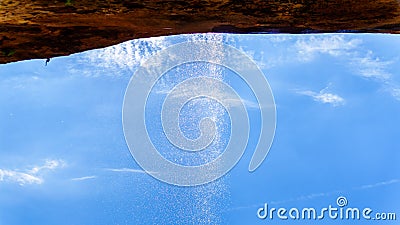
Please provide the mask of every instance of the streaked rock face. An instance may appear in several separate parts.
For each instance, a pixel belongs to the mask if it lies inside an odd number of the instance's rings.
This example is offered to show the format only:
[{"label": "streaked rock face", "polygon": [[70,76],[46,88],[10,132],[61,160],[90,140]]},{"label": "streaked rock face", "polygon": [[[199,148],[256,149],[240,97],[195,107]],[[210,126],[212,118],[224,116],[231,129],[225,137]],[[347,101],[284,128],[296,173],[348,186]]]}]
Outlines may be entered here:
[{"label": "streaked rock face", "polygon": [[4,63],[35,58],[46,58],[64,55],[107,46],[119,43],[130,39],[155,36],[186,33],[209,32],[255,33],[263,32],[274,33],[346,32],[369,32],[400,33],[400,0],[241,0],[154,0],[150,1],[138,0],[91,0],[85,1],[71,0],[59,1],[37,0],[3,0],[0,4],[0,63]]}]

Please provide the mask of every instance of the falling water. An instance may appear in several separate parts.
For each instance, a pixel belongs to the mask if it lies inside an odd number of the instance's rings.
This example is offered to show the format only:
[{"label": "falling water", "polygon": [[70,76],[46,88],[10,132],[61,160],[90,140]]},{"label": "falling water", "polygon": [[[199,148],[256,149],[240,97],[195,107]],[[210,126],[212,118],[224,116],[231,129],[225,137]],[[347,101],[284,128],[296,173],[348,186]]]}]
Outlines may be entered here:
[{"label": "falling water", "polygon": [[[152,142],[163,157],[170,161],[178,164],[192,166],[205,164],[217,158],[224,150],[229,140],[230,130],[230,121],[226,110],[221,104],[214,100],[206,98],[198,98],[190,100],[182,109],[179,116],[180,129],[187,138],[194,139],[199,136],[198,121],[205,117],[211,118],[217,128],[212,144],[202,151],[193,153],[184,151],[171,145],[166,138],[161,123],[161,115],[162,105],[166,97],[176,85],[188,78],[205,76],[223,81],[226,73],[226,69],[216,64],[201,62],[196,62],[175,67],[161,77],[153,87],[148,98],[146,106],[146,125]],[[139,178],[126,177],[131,180],[126,189],[133,189],[135,193],[142,193],[138,196],[134,196],[122,203],[121,208],[131,208],[132,220],[128,223],[143,224],[225,224],[221,214],[227,206],[229,201],[229,188],[226,181],[228,175],[207,184],[193,187],[180,187],[167,184],[144,175]],[[139,64],[144,62],[156,52],[165,49],[176,41],[201,41],[213,43],[211,51],[214,62],[223,62],[224,57],[222,49],[224,44],[233,42],[229,36],[221,34],[196,34],[194,35],[183,35],[175,38],[155,38],[131,41],[115,46],[104,49],[100,54],[96,52],[89,53],[80,61],[97,66],[86,76],[96,76],[102,68],[112,72],[108,73],[120,79],[129,79]],[[199,85],[212,85],[212,96],[224,96],[223,89],[218,83]],[[206,55],[211,49],[201,49]]]},{"label": "falling water", "polygon": [[[189,138],[193,139],[197,138],[199,134],[198,125],[199,120],[205,117],[211,118],[217,127],[213,143],[206,149],[195,153],[191,153],[170,148],[159,148],[162,155],[169,160],[180,164],[193,166],[207,163],[213,160],[221,154],[226,146],[230,129],[229,118],[225,109],[219,103],[214,100],[205,98],[197,98],[188,102],[182,109],[180,116],[181,131]],[[222,208],[226,206],[229,193],[228,187],[224,177],[213,182],[203,185],[194,187],[184,188],[162,185],[167,201],[176,203],[178,212],[170,212],[176,215],[176,221],[170,221],[170,223],[181,224],[222,224],[223,222],[221,215]],[[163,99],[169,93],[174,86],[185,79],[194,77],[203,76],[214,78],[222,81],[224,78],[224,70],[221,66],[209,63],[196,62],[188,65],[181,65],[174,70],[175,74],[170,76],[163,76],[153,90],[154,93],[163,93],[163,98],[156,97],[154,98]],[[222,50],[225,39],[223,35],[215,34],[210,35],[198,35],[188,36],[189,41],[208,41],[219,44],[212,49],[214,60],[222,63],[223,57]],[[212,96],[223,96],[223,90],[218,83],[206,83],[197,87],[201,89],[203,85],[212,85]],[[151,140],[156,143],[159,142],[161,136],[157,136]],[[159,100],[159,111],[161,108],[162,100]],[[159,130],[159,135],[163,135],[162,130]],[[152,97],[151,95],[148,100],[151,101]],[[210,49],[202,49],[205,51]]]},{"label": "falling water", "polygon": [[[194,219],[199,224],[221,224],[222,220],[219,214],[219,209],[222,205],[217,203],[215,199],[219,199],[225,202],[228,195],[228,188],[223,178],[216,181],[200,187],[196,188],[194,197],[195,201],[195,207],[202,210],[199,217]],[[223,107],[215,107],[216,102],[208,102],[211,103],[207,109],[209,109],[216,124],[218,128],[214,139],[216,143],[214,151],[207,154],[201,154],[202,159],[213,159],[223,151],[225,142],[223,140],[223,134],[227,128],[225,123],[221,123],[221,121],[225,121],[224,116],[226,113]],[[219,43],[218,47],[211,50],[215,53],[214,60],[222,63],[222,45],[224,40],[222,35],[206,35],[204,36],[194,36],[193,39],[208,39],[205,41],[213,41]],[[222,80],[223,78],[223,73],[222,68],[214,64],[208,64],[204,69],[209,72],[211,77]],[[213,96],[217,96],[220,95],[221,88],[215,84]]]}]

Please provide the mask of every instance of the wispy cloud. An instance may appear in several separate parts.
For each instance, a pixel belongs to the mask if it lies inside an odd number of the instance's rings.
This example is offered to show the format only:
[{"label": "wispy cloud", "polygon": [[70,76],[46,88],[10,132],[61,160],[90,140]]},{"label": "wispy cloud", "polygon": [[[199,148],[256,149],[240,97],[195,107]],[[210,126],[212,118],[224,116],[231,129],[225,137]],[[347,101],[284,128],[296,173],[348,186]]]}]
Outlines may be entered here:
[{"label": "wispy cloud", "polygon": [[37,166],[33,167],[29,172],[31,174],[36,174],[44,170],[53,170],[57,168],[61,167],[61,168],[65,166],[65,162],[61,160],[46,160],[44,164],[45,165]]},{"label": "wispy cloud", "polygon": [[17,183],[22,186],[28,184],[39,184],[43,183],[43,179],[33,175],[27,173],[10,170],[6,170],[0,169],[0,182],[6,182]]},{"label": "wispy cloud", "polygon": [[392,86],[388,86],[388,89],[387,89],[391,94],[393,97],[400,101],[400,87]]},{"label": "wispy cloud", "polygon": [[[282,204],[299,201],[310,200],[317,198],[330,196],[334,195],[338,195],[348,191],[350,190],[337,190],[335,191],[324,192],[318,193],[312,193],[307,195],[303,195],[298,197],[293,198],[284,200],[271,201],[268,203],[275,204]],[[400,179],[391,179],[393,180],[389,180],[370,184],[363,185],[351,188],[354,190],[359,190],[375,188],[400,183]],[[263,203],[259,203],[257,204],[253,204],[251,205],[234,207],[227,210],[225,211],[234,211],[251,208],[259,207],[259,206],[265,204]]]},{"label": "wispy cloud", "polygon": [[[147,172],[143,170],[139,169],[125,168],[105,168],[102,170],[118,173],[131,173],[142,174],[146,174]],[[102,176],[103,175],[91,175],[89,176],[85,176],[72,178],[69,180],[74,181],[83,181],[95,179]],[[151,173],[150,171],[149,173]]]},{"label": "wispy cloud", "polygon": [[93,179],[97,178],[97,176],[85,176],[81,177],[73,178],[70,180],[75,181],[81,181]]},{"label": "wispy cloud", "polygon": [[299,60],[305,61],[309,61],[313,59],[316,55],[321,53],[326,54],[337,57],[342,55],[347,54],[353,49],[357,47],[362,41],[358,39],[347,39],[342,35],[322,35],[320,36],[314,36],[303,38],[295,42],[295,48],[296,48],[300,58]]},{"label": "wispy cloud", "polygon": [[[138,39],[132,40],[108,47],[102,49],[98,49],[85,52],[79,55],[79,63],[69,69],[69,72],[73,74],[78,74],[89,77],[97,77],[103,75],[118,77],[122,75],[120,70],[129,70],[133,72],[138,65],[143,62],[158,51],[164,49],[169,45],[165,37],[151,37],[153,38]],[[86,64],[95,65],[95,68],[86,69],[82,70],[81,64]],[[108,73],[103,73],[105,68]],[[129,74],[130,77],[133,74]]]},{"label": "wispy cloud", "polygon": [[64,162],[60,160],[46,160],[46,161],[43,165],[35,166],[31,169],[27,170],[14,169],[16,170],[4,169],[0,169],[0,182],[5,182],[16,183],[22,186],[29,184],[41,184],[44,182],[44,178],[42,176],[44,171],[49,170],[54,170],[61,167],[65,166]]},{"label": "wispy cloud", "polygon": [[[331,196],[336,194],[336,195],[341,193],[341,191],[329,191],[331,192],[318,193],[314,193],[293,198],[289,199],[281,200],[271,201],[268,203],[275,204],[282,204],[300,201],[311,200],[320,197],[324,197]],[[253,208],[260,207],[258,206],[265,204],[263,203],[257,203],[259,204],[255,204],[244,206],[234,207],[227,210],[228,211],[235,211],[244,209]]]},{"label": "wispy cloud", "polygon": [[354,56],[350,64],[351,67],[356,70],[356,74],[366,79],[370,79],[380,84],[383,91],[391,94],[395,99],[400,101],[400,86],[392,77],[394,76],[389,71],[389,66],[395,62],[391,61],[385,60],[375,56],[372,51],[368,51],[368,53],[362,57]]},{"label": "wispy cloud", "polygon": [[113,172],[120,172],[135,173],[146,173],[146,171],[138,169],[124,168],[108,168],[105,170]]},{"label": "wispy cloud", "polygon": [[[398,100],[400,100],[399,93],[399,85],[392,79],[392,75],[390,72],[390,65],[394,63],[393,61],[380,58],[371,50],[366,50],[362,45],[361,47],[362,41],[359,39],[351,38],[347,38],[343,35],[331,35],[327,36],[323,35],[319,36],[304,37],[295,42],[295,46],[299,60],[306,62],[313,60],[318,54],[327,54],[335,57],[339,57],[343,58],[350,70],[354,71],[354,74],[363,78],[371,80],[380,84],[383,90],[389,93]],[[334,96],[327,95],[323,96],[319,96],[321,100],[334,101],[339,100]]]},{"label": "wispy cloud", "polygon": [[[224,100],[227,104],[227,107],[237,107],[243,104],[245,107],[252,108],[260,108],[260,106],[257,101],[254,101],[242,98],[238,99],[239,98],[234,98],[234,96],[230,96],[230,95],[226,93],[225,94],[223,90],[222,89],[219,93],[218,90],[213,93],[213,94],[218,96],[219,98],[224,99]],[[159,89],[161,90],[157,90],[155,93],[162,95],[168,95],[173,92],[171,90],[163,89]],[[182,94],[175,94],[173,95],[169,96],[171,97],[178,98],[184,96],[186,96]],[[266,107],[271,107],[269,106],[263,106]]]},{"label": "wispy cloud", "polygon": [[340,106],[345,104],[345,99],[340,96],[336,94],[326,92],[329,87],[329,86],[325,88],[318,92],[310,91],[311,90],[301,91],[297,90],[296,93],[302,95],[308,96],[313,98],[314,101],[326,104],[329,104],[335,107]]},{"label": "wispy cloud", "polygon": [[354,188],[357,189],[369,189],[378,187],[383,186],[391,185],[393,184],[400,183],[400,179],[391,179],[393,180],[384,181],[371,184],[362,185],[362,186]]},{"label": "wispy cloud", "polygon": [[375,79],[379,81],[384,81],[390,79],[391,75],[388,71],[387,73],[387,67],[393,62],[383,60],[378,57],[374,56],[373,52],[372,51],[368,51],[368,52],[365,56],[352,57],[350,65],[357,70],[356,72],[361,76],[367,78],[371,78]]}]

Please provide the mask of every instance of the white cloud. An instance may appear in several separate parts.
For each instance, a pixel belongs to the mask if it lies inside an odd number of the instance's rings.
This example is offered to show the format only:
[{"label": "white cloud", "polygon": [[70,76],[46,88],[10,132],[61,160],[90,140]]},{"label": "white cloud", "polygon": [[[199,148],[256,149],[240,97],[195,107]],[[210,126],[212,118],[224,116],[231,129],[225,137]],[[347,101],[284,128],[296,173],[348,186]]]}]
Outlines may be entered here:
[{"label": "white cloud", "polygon": [[367,79],[370,79],[380,84],[382,89],[386,92],[390,93],[395,99],[400,101],[400,89],[398,84],[392,79],[393,75],[388,71],[391,64],[393,64],[393,61],[387,61],[375,56],[372,51],[368,51],[368,53],[362,57],[353,56],[350,64],[352,68],[356,70],[357,75]]},{"label": "white cloud", "polygon": [[[256,109],[260,108],[260,106],[257,101],[254,101],[242,98],[239,99],[234,96],[229,95],[229,93],[225,92],[224,89],[215,88],[215,91],[210,95],[213,96],[218,97],[218,99],[224,99],[225,102],[227,107],[237,107],[242,105],[242,103],[245,107],[252,108],[256,108]],[[165,95],[166,94],[167,95],[171,94],[172,90],[165,89],[161,89],[156,91],[157,94]],[[179,92],[181,93],[175,94],[177,93],[173,93],[174,94],[168,97],[172,98],[179,98],[183,96],[186,96],[185,93]],[[203,87],[199,87],[197,88],[201,88]],[[269,106],[265,106],[263,107],[267,107]],[[204,97],[208,98],[207,96]]]},{"label": "white cloud", "polygon": [[27,173],[10,170],[4,170],[0,169],[0,182],[8,182],[17,183],[22,186],[26,184],[39,184],[43,183],[43,179]]},{"label": "white cloud", "polygon": [[[275,204],[284,204],[294,202],[307,200],[311,200],[316,198],[325,197],[333,195],[337,195],[342,192],[340,191],[329,191],[331,192],[319,193],[314,193],[293,198],[289,199],[273,201],[271,201],[268,203]],[[263,205],[263,203],[258,203],[260,204],[255,204],[246,206],[242,206],[231,208],[225,211],[236,211],[251,208],[255,208]]]},{"label": "white cloud", "polygon": [[388,89],[390,93],[391,93],[393,97],[400,101],[400,88],[395,87],[391,87]]},{"label": "white cloud", "polygon": [[347,39],[342,35],[317,35],[319,36],[314,36],[302,38],[296,42],[295,46],[301,59],[298,60],[305,61],[309,61],[313,59],[317,53],[321,53],[328,54],[336,57],[341,55],[346,54],[358,46],[362,41],[358,39]]},{"label": "white cloud", "polygon": [[4,182],[17,183],[22,186],[26,185],[27,184],[41,184],[44,182],[44,178],[42,177],[43,173],[43,171],[48,170],[54,170],[61,167],[65,166],[64,162],[60,160],[46,160],[45,164],[39,166],[35,166],[31,169],[23,171],[22,171],[18,169],[14,170],[4,169],[0,169],[0,182]]},{"label": "white cloud", "polygon": [[[398,91],[386,83],[393,83],[388,68],[392,62],[378,57],[371,51],[367,51],[362,45],[362,40],[349,35],[339,34],[323,35],[310,35],[299,36],[293,46],[287,46],[288,51],[287,55],[276,55],[267,59],[263,51],[256,57],[254,52],[245,51],[256,62],[259,67],[266,69],[294,61],[307,62],[312,60],[320,54],[326,54],[335,57],[341,57],[347,66],[359,76],[364,78],[371,79],[381,84],[383,89],[392,94],[396,99],[400,100]],[[158,51],[167,48],[171,43],[164,37],[152,37],[154,38],[138,39],[129,41],[102,49],[93,50],[82,53],[80,57],[82,63],[96,66],[87,70],[83,70],[79,64],[69,69],[72,74],[80,74],[86,76],[98,76],[102,74],[116,77],[125,75],[122,69],[127,69],[134,72],[138,65]],[[219,34],[193,34],[191,35],[182,35],[189,41],[195,41],[200,40],[207,41],[211,41],[223,43],[227,42],[232,45],[235,45],[235,36]],[[281,43],[288,40],[292,40],[291,36],[283,35],[278,35],[268,38],[273,43]],[[327,103],[339,101],[341,100],[334,95],[327,94],[319,96],[320,101]],[[217,48],[215,52],[221,51]]]},{"label": "white cloud", "polygon": [[281,58],[283,57],[281,56],[276,56],[269,58],[270,57],[266,57],[266,53],[262,50],[259,50],[259,54],[255,54],[257,53],[254,51],[246,50],[242,47],[240,47],[240,50],[246,54],[260,69],[269,69],[281,64],[285,62],[285,60]]},{"label": "white cloud", "polygon": [[[393,62],[378,57],[370,50],[367,51],[360,46],[362,42],[361,40],[352,38],[350,39],[343,35],[328,35],[317,36],[306,37],[298,40],[295,45],[298,55],[300,61],[309,61],[314,59],[317,54],[328,54],[335,57],[344,57],[348,67],[355,72],[355,75],[378,82],[384,90],[388,92],[399,101],[400,99],[400,94],[397,87],[398,86],[392,79],[392,75],[389,71],[389,67]],[[328,94],[322,95],[317,95],[314,93],[307,93],[323,102],[341,102],[338,96]]]},{"label": "white cloud", "polygon": [[305,91],[296,91],[298,94],[312,97],[314,101],[323,103],[327,104],[331,104],[333,106],[340,106],[345,104],[345,99],[340,96],[336,94],[330,93],[326,93],[329,86],[319,91],[321,92],[314,92],[309,90]]},{"label": "white cloud", "polygon": [[[350,191],[348,190],[337,190],[333,191],[317,193],[314,193],[297,197],[295,198],[283,200],[273,201],[269,202],[272,204],[281,204],[299,201],[307,200],[311,200],[315,198],[324,197],[335,195],[337,195],[341,193],[345,193]],[[391,179],[393,180],[389,180],[366,185],[358,186],[351,189],[358,190],[369,189],[384,186],[400,183],[400,179]],[[263,205],[263,203],[260,203],[256,204],[245,206],[234,207],[227,210],[225,211],[234,211],[246,209],[251,208],[255,208]]]},{"label": "white cloud", "polygon": [[[140,169],[124,168],[105,168],[104,170],[112,172],[121,173],[131,173],[144,174],[148,173],[145,171]],[[85,176],[72,178],[69,180],[74,181],[84,181],[98,178],[98,176],[96,175],[91,175],[89,176]],[[151,173],[150,171],[149,173]]]},{"label": "white cloud", "polygon": [[65,163],[63,161],[59,160],[46,160],[44,165],[40,166],[36,166],[32,168],[29,172],[31,174],[36,174],[41,171],[44,170],[53,170],[59,167],[64,167],[65,165]]},{"label": "white cloud", "polygon": [[386,181],[370,184],[360,186],[362,187],[355,188],[358,189],[366,189],[375,188],[377,187],[390,185],[395,184],[400,182],[400,180],[398,179],[393,179],[391,180]]},{"label": "white cloud", "polygon": [[387,72],[387,66],[391,64],[393,62],[381,60],[379,57],[374,57],[373,53],[372,51],[368,51],[368,52],[365,56],[361,57],[352,57],[352,62],[349,64],[358,71],[355,71],[361,76],[367,78],[373,78],[378,80],[383,81],[390,79],[391,75],[391,74]]},{"label": "white cloud", "polygon": [[[250,108],[259,109],[260,107],[260,105],[256,102],[249,100],[241,98],[242,99],[232,98],[226,98],[225,101],[227,101],[229,105],[233,107],[237,107],[241,105],[242,104],[246,107]],[[266,105],[265,107],[267,107]]]},{"label": "white cloud", "polygon": [[146,173],[146,171],[138,169],[124,168],[108,168],[105,170],[115,172],[121,172],[136,173]]},{"label": "white cloud", "polygon": [[166,37],[151,37],[153,38],[136,39],[128,41],[112,46],[101,49],[93,50],[81,53],[80,63],[94,65],[100,70],[91,69],[82,71],[81,67],[73,67],[69,69],[71,73],[75,73],[87,76],[97,77],[101,74],[103,74],[116,77],[121,75],[119,70],[123,69],[127,69],[133,72],[138,65],[156,52],[165,48],[169,45],[165,38]]},{"label": "white cloud", "polygon": [[[76,65],[69,68],[69,73],[77,74],[89,77],[96,77],[103,75],[117,77],[122,75],[121,71],[127,69],[133,73],[139,65],[157,52],[166,48],[171,45],[171,44],[166,37],[153,37],[149,38],[144,38],[131,40],[112,46],[101,49],[91,50],[79,54],[80,61]],[[181,35],[189,41],[209,41],[221,43],[221,48],[223,41],[229,41],[233,40],[233,37],[223,34],[193,34],[189,35]],[[83,68],[78,64],[83,64],[94,65],[94,67],[81,69]],[[219,49],[215,49],[215,53],[223,53]],[[128,76],[132,76],[131,72]]]},{"label": "white cloud", "polygon": [[279,47],[283,46],[286,50],[282,54],[278,47],[278,54],[268,55],[261,51],[259,57],[254,57],[254,53],[246,51],[246,54],[250,55],[260,68],[267,69],[274,67],[285,65],[295,62],[308,62],[316,58],[318,55],[323,54],[329,55],[335,57],[350,57],[362,42],[360,39],[353,38],[347,35],[339,34],[320,34],[318,35],[305,35],[295,36],[296,41],[293,45],[292,42],[285,44],[284,41],[290,41],[295,39],[291,36],[274,35],[267,39],[276,47],[276,43],[280,43]]},{"label": "white cloud", "polygon": [[390,79],[391,75],[387,70],[389,65],[394,62],[384,60],[374,55],[373,51],[369,50],[365,52],[361,51],[360,45],[362,41],[358,39],[348,39],[341,35],[331,35],[327,36],[323,35],[324,36],[312,36],[308,38],[304,38],[297,41],[295,45],[299,55],[305,61],[313,60],[317,53],[321,53],[328,54],[335,57],[340,57],[345,56],[351,69],[355,69],[356,74],[365,78],[372,78],[381,81],[386,81]]},{"label": "white cloud", "polygon": [[82,181],[86,180],[93,179],[97,178],[97,176],[86,176],[82,177],[79,177],[70,179],[73,181]]}]

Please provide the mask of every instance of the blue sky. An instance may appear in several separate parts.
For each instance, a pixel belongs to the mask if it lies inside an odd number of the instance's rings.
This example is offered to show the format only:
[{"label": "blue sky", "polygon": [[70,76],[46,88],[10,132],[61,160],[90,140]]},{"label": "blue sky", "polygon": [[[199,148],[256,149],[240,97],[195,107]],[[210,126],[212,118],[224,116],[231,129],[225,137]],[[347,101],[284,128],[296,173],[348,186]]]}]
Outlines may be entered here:
[{"label": "blue sky", "polygon": [[[400,142],[398,138],[400,119],[400,38],[395,35],[351,34],[305,35],[250,35],[196,34],[136,40],[103,49],[93,50],[64,57],[52,58],[47,67],[44,60],[32,60],[0,65],[0,225],[29,224],[273,224],[308,224],[308,221],[259,220],[256,215],[257,209],[267,203],[272,207],[324,207],[335,204],[337,196],[346,196],[351,207],[369,207],[378,212],[396,212],[400,217]],[[214,182],[196,187],[178,187],[163,183],[146,174],[134,161],[125,143],[121,120],[122,106],[125,90],[138,65],[155,52],[179,42],[205,39],[222,42],[240,49],[250,56],[263,71],[273,91],[277,109],[277,127],[274,142],[267,158],[255,172],[249,173],[247,169],[258,138],[260,117],[257,110],[250,106],[254,98],[237,78],[227,72],[223,79],[237,89],[248,103],[251,126],[249,145],[239,163],[224,177]],[[364,221],[329,220],[313,221],[317,224],[364,224]],[[152,116],[158,116],[155,110],[163,95],[153,94],[154,107],[148,106]],[[396,221],[374,221],[374,224],[396,224]],[[196,137],[197,129],[188,129],[188,136]],[[229,131],[222,134],[224,140],[229,138]],[[208,113],[201,106],[199,113]]]}]

